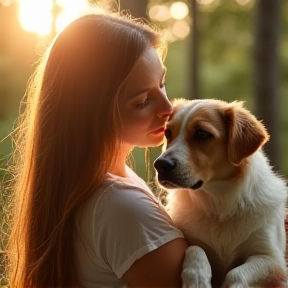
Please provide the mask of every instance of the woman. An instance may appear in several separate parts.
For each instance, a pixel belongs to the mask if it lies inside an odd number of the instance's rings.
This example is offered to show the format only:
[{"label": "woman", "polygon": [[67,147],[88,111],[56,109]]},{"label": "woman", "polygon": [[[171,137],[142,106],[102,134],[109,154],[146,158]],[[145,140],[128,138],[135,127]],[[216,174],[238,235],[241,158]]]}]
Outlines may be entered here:
[{"label": "woman", "polygon": [[174,227],[166,213],[146,185],[124,162],[134,146],[144,147],[160,145],[163,141],[165,123],[172,111],[171,105],[167,98],[164,85],[165,71],[163,64],[166,46],[160,35],[146,25],[119,15],[85,15],[72,23],[58,35],[44,56],[29,85],[25,110],[18,127],[15,147],[16,173],[14,221],[9,244],[11,275],[11,287],[100,287],[125,283],[132,287],[181,287],[180,275],[182,263],[187,245],[181,232]]}]

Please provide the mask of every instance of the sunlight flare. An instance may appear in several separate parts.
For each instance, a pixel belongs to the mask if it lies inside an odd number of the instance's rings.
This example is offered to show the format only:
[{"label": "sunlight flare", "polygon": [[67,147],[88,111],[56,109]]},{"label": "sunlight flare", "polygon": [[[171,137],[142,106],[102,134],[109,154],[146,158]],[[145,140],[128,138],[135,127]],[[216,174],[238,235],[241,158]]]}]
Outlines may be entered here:
[{"label": "sunlight flare", "polygon": [[99,13],[104,12],[100,8],[94,5],[89,4],[88,0],[22,0],[18,0],[18,12],[20,24],[23,29],[27,31],[34,32],[41,36],[46,36],[50,34],[58,32],[65,28],[67,25],[78,17],[88,12],[95,13]]},{"label": "sunlight flare", "polygon": [[40,35],[48,35],[51,31],[53,18],[52,13],[53,4],[52,0],[44,0],[40,1],[30,0],[19,0],[18,12],[20,24],[25,31],[35,32]]}]

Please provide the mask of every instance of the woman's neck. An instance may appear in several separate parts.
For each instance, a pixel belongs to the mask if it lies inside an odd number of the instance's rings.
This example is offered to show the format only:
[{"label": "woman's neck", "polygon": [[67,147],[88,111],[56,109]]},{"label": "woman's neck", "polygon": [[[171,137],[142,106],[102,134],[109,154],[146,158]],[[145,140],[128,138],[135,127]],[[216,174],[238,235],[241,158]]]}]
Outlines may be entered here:
[{"label": "woman's neck", "polygon": [[125,177],[123,178],[127,177],[126,168],[125,162],[123,166],[123,167],[119,165],[115,166],[115,165],[109,169],[109,173],[122,177]]},{"label": "woman's neck", "polygon": [[129,148],[124,146],[120,148],[116,159],[109,169],[109,172],[115,175],[123,177],[127,177],[126,164],[126,160],[128,155],[132,149],[131,148],[130,146]]}]

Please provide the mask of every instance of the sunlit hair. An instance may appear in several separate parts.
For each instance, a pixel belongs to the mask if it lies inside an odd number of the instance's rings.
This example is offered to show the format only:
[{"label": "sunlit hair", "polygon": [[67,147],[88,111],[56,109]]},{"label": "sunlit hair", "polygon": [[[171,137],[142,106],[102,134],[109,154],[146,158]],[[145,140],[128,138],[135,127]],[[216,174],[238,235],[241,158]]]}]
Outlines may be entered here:
[{"label": "sunlit hair", "polygon": [[166,47],[159,33],[144,23],[119,15],[93,15],[84,16],[74,21],[57,36],[43,58],[29,83],[24,103],[25,109],[14,132],[14,163],[15,173],[13,226],[8,248],[11,288],[77,287],[77,266],[75,262],[74,243],[75,217],[80,206],[92,195],[103,180],[111,164],[116,158],[117,146],[121,137],[121,120],[118,107],[120,95],[126,80],[136,62],[147,47],[154,46],[161,57],[165,57]]}]

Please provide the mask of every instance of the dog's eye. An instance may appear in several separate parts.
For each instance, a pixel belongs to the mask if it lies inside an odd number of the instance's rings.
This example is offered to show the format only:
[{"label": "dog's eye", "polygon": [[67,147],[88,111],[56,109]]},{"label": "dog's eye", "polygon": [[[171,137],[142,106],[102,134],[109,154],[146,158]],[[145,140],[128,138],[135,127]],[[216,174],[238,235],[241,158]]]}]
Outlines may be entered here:
[{"label": "dog's eye", "polygon": [[197,140],[207,140],[207,139],[212,137],[214,136],[210,133],[202,129],[198,129],[195,133],[194,135],[194,139]]},{"label": "dog's eye", "polygon": [[172,137],[172,133],[170,129],[168,127],[165,131],[165,136],[168,143],[171,141]]}]

